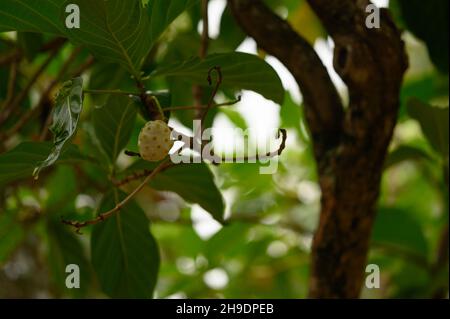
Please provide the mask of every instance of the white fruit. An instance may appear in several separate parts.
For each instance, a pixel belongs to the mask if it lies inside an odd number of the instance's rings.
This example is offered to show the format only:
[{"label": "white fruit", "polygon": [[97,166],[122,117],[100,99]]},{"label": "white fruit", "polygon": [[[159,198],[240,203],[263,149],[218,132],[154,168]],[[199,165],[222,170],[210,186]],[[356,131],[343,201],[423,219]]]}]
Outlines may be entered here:
[{"label": "white fruit", "polygon": [[169,152],[175,142],[171,140],[171,130],[165,122],[160,120],[147,122],[140,132],[138,141],[139,151],[142,158],[147,161],[159,161],[165,158]]}]

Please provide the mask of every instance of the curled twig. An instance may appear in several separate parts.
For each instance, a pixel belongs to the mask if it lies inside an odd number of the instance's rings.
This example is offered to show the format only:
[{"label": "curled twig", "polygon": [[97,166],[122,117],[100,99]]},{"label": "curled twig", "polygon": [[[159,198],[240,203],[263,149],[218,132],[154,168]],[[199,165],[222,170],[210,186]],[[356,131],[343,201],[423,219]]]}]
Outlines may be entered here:
[{"label": "curled twig", "polygon": [[252,161],[265,160],[276,157],[281,155],[286,147],[287,135],[287,131],[284,129],[279,129],[277,138],[278,137],[279,138],[281,133],[281,140],[282,138],[280,145],[277,150],[270,152],[266,153],[265,155],[261,156],[258,154],[257,155],[252,157],[246,156],[247,157],[238,158],[234,157],[233,160],[235,162],[241,162],[248,161],[248,162]]},{"label": "curled twig", "polygon": [[201,122],[203,123],[209,111],[213,105],[215,96],[216,96],[221,85],[223,80],[221,69],[219,66],[215,66],[208,71],[208,76],[207,78],[209,85],[212,85],[212,73],[215,72],[217,73],[217,79],[216,84],[211,95],[208,103],[206,108],[203,111],[201,118]]}]

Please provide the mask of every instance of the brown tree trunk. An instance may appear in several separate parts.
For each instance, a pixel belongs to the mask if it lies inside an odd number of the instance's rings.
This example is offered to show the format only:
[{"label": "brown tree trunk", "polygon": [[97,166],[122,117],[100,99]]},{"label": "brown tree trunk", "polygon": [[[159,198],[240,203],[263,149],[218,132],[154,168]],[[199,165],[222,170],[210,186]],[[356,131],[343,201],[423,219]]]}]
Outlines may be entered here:
[{"label": "brown tree trunk", "polygon": [[367,29],[366,23],[368,0],[308,0],[335,43],[334,67],[348,86],[350,98],[349,108],[345,110],[325,68],[311,46],[292,29],[290,25],[276,15],[259,0],[227,0],[238,23],[249,36],[253,37],[259,46],[269,54],[278,58],[296,78],[304,97],[306,116],[313,140],[322,194],[322,205],[319,225],[314,238],[312,253],[312,269],[310,283],[310,298],[358,298],[362,285],[371,231],[375,217],[376,207],[384,161],[396,122],[399,103],[399,94],[404,72],[407,67],[407,60],[400,34],[386,10],[381,10],[381,29]]}]

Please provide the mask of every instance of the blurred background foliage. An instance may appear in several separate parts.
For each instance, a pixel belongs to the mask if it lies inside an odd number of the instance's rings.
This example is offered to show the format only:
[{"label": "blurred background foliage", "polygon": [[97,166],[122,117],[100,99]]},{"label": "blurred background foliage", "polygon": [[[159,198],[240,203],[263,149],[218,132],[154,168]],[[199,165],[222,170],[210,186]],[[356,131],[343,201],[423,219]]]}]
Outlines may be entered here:
[{"label": "blurred background foliage", "polygon": [[[150,228],[160,247],[161,263],[155,297],[224,298],[303,298],[308,294],[309,252],[320,209],[320,194],[311,147],[300,102],[287,90],[285,101],[278,109],[280,127],[288,128],[288,147],[281,157],[278,172],[273,175],[260,175],[257,164],[225,164],[212,168],[218,185],[225,197],[228,220],[224,227],[213,220],[197,205],[189,205],[175,193],[146,188],[136,199],[152,223]],[[363,290],[362,298],[413,298],[448,297],[448,1],[414,1],[392,0],[389,4],[399,26],[403,28],[410,64],[402,90],[399,120],[384,173],[369,261],[380,266],[382,279],[381,290]],[[107,185],[107,173],[90,162],[78,162],[72,157],[70,163],[63,160],[57,166],[42,173],[38,184],[29,178],[13,183],[0,182],[0,298],[104,297],[88,259],[90,229],[83,230],[84,236],[79,236],[59,222],[60,216],[71,216],[79,220],[90,218],[95,214]],[[29,94],[1,127],[0,134],[14,128],[22,113],[28,112],[59,72],[75,48],[65,41],[55,54],[41,51],[42,46],[52,40],[51,36],[20,32],[0,34],[0,101],[8,99],[8,81],[11,72],[17,72],[17,92],[23,90],[34,73],[50,55],[49,64]],[[200,39],[198,28],[201,21],[200,8],[197,4],[175,20],[151,52],[145,64],[146,73],[152,71],[158,63],[176,62],[198,54]],[[291,23],[311,44],[333,45],[305,0],[269,0],[268,4]],[[91,89],[133,89],[134,85],[125,70],[96,60],[83,75]],[[235,51],[246,38],[226,8],[220,18],[220,32],[211,40],[210,53]],[[74,142],[87,154],[101,159],[89,120],[93,115],[95,106],[106,102],[99,96],[87,96],[80,126]],[[0,141],[1,154],[25,141],[38,139],[50,109],[50,101],[45,101],[43,112],[13,135]],[[194,105],[192,86],[180,77],[151,81],[148,88],[155,91],[169,88],[172,105]],[[241,112],[240,108],[215,109],[209,117],[209,126],[222,117],[232,127],[248,127],[248,117]],[[69,261],[80,265],[82,272],[82,290],[65,289],[65,266]],[[68,78],[85,62],[89,55],[83,48],[65,73]],[[136,138],[145,120],[139,118],[132,132],[128,149],[137,151]],[[193,111],[173,113],[179,123],[190,127]],[[18,48],[25,55],[19,64],[1,63]],[[235,91],[222,90],[223,99],[234,98]],[[11,158],[0,157],[0,169],[4,169]],[[119,164],[124,168],[130,160],[120,155]],[[342,88],[342,97],[346,99],[346,90]],[[52,87],[50,98],[58,87]]]}]

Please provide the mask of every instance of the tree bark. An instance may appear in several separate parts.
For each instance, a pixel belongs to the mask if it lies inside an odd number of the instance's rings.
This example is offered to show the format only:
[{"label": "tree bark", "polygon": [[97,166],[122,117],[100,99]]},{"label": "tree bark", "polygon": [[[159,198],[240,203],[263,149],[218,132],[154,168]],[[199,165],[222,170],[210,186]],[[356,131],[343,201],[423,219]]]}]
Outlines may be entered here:
[{"label": "tree bark", "polygon": [[358,298],[362,286],[371,232],[376,213],[376,205],[384,161],[396,122],[399,103],[399,94],[404,72],[407,67],[407,60],[400,34],[386,9],[381,9],[381,29],[367,29],[366,23],[368,0],[307,0],[335,42],[334,67],[349,88],[350,103],[345,111],[326,70],[312,47],[292,29],[290,25],[275,14],[259,0],[227,0],[238,23],[247,34],[252,37],[263,50],[279,59],[295,77],[303,94],[307,121],[311,132],[316,160],[318,165],[319,181],[322,192],[320,222],[313,241],[310,289],[310,298]]}]

